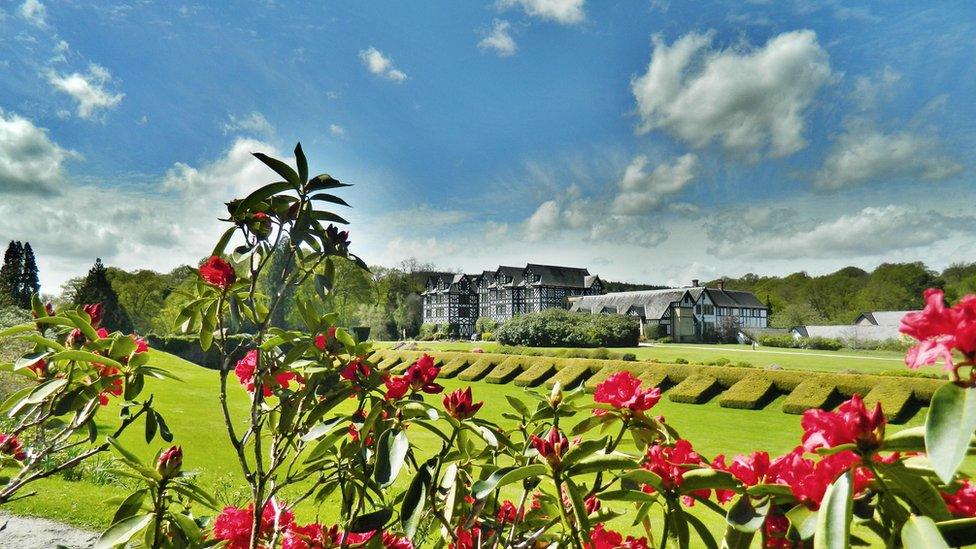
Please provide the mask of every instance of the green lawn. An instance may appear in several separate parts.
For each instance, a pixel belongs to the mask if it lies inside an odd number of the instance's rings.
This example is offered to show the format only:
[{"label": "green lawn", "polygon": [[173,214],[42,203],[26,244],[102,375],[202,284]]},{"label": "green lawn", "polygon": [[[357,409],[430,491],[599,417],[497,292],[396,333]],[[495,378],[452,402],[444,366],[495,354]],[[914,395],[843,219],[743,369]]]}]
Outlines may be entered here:
[{"label": "green lawn", "polygon": [[[635,354],[639,360],[656,359],[663,362],[671,362],[681,357],[692,363],[703,363],[726,357],[732,362],[746,361],[760,368],[774,364],[784,368],[831,372],[850,371],[873,374],[906,370],[903,353],[883,351],[858,351],[845,349],[840,351],[823,351],[767,347],[759,347],[754,351],[750,345],[728,344],[655,344],[651,346],[623,348],[612,348],[613,352]],[[477,346],[490,353],[502,345],[494,342],[417,342],[421,348],[448,350],[468,350]],[[564,348],[539,348],[540,351],[553,352],[569,350]],[[382,342],[379,346],[391,346],[390,342]]]},{"label": "green lawn", "polygon": [[[241,493],[242,485],[220,416],[217,399],[218,381],[216,373],[166,354],[154,352],[153,363],[169,370],[181,378],[182,382],[166,380],[152,382],[147,386],[185,453],[185,469],[199,471],[200,482],[222,500],[232,504]],[[782,414],[779,399],[760,411],[721,408],[715,401],[702,405],[677,404],[664,398],[654,410],[680,431],[701,453],[710,458],[719,453],[735,454],[760,449],[776,454],[788,451],[800,442],[799,416]],[[90,479],[99,475],[89,466],[85,475],[89,480],[69,481],[59,477],[34,485],[39,495],[12,503],[7,509],[16,513],[42,516],[93,529],[103,529],[116,508],[106,499],[125,492],[116,482],[94,484]],[[488,402],[480,414],[487,419],[507,423],[500,415],[508,408],[504,395],[519,395],[523,390],[513,385],[495,385],[477,382],[472,384],[476,399]],[[150,446],[145,445],[140,428],[123,437],[123,444],[147,458],[165,443],[158,439]],[[426,430],[414,429],[409,431],[410,440],[425,453],[435,452],[439,443]],[[246,394],[235,383],[231,391],[231,407],[243,417],[247,404]],[[695,510],[718,535],[724,528],[722,519],[698,505]],[[318,511],[310,507],[298,508],[299,519],[310,519]],[[467,384],[450,378],[443,383],[449,391]],[[321,511],[323,521],[330,516],[327,505]],[[918,414],[910,425],[921,423],[924,414]],[[619,518],[616,528],[629,529]],[[405,483],[409,480],[402,474],[399,482]],[[458,348],[456,343],[443,346]]]}]

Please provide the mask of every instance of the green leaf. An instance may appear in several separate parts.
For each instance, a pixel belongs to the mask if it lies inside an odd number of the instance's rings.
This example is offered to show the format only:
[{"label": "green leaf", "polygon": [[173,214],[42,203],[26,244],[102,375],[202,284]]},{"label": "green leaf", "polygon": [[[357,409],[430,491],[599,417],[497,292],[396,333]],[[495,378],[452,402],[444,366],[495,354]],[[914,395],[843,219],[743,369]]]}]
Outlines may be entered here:
[{"label": "green leaf", "polygon": [[49,351],[40,351],[26,354],[22,357],[17,359],[14,364],[14,370],[18,370],[27,368],[47,358],[53,354]]},{"label": "green leaf", "polygon": [[393,511],[388,508],[383,508],[357,517],[352,522],[349,529],[350,533],[364,533],[373,532],[382,528],[393,516]]},{"label": "green leaf", "polygon": [[55,379],[44,383],[34,388],[25,400],[25,404],[37,404],[42,402],[52,394],[68,383],[68,379]]},{"label": "green leaf", "polygon": [[729,526],[734,529],[744,533],[755,533],[762,525],[770,508],[770,504],[768,498],[764,498],[757,507],[750,497],[743,494],[737,498],[727,513],[726,520]]},{"label": "green leaf", "polygon": [[949,549],[949,546],[944,539],[934,521],[930,518],[926,516],[916,516],[912,515],[905,523],[901,532],[902,547],[911,548],[942,549]]},{"label": "green leaf", "polygon": [[136,515],[141,508],[142,503],[148,492],[145,488],[131,494],[122,501],[112,520],[112,525],[122,520]]},{"label": "green leaf", "polygon": [[282,181],[266,185],[254,191],[239,203],[234,214],[235,216],[242,215],[258,204],[270,197],[278,193],[294,189],[294,187],[290,182]]},{"label": "green leaf", "polygon": [[845,549],[849,547],[853,505],[852,494],[852,472],[848,471],[842,475],[827,488],[818,516],[816,532],[814,538],[814,549]]},{"label": "green leaf", "polygon": [[307,159],[302,149],[300,142],[296,144],[294,151],[296,159],[296,165],[298,169],[298,178],[303,185],[308,179],[308,168]]},{"label": "green leaf", "polygon": [[976,428],[976,388],[964,388],[952,383],[947,383],[938,389],[932,397],[925,425],[925,447],[934,471],[944,483],[950,483],[966,455],[971,439]]},{"label": "green leaf", "polygon": [[211,253],[211,256],[223,256],[227,245],[237,228],[236,226],[232,226],[226,230],[216,244]]},{"label": "green leaf", "polygon": [[700,468],[687,471],[683,474],[683,479],[680,489],[681,493],[688,493],[704,489],[734,489],[739,488],[740,484],[731,474],[725,471],[720,471],[708,468]]},{"label": "green leaf", "polygon": [[909,501],[918,511],[938,521],[950,520],[952,517],[937,489],[924,477],[900,464],[877,464],[876,466],[884,479],[890,482],[897,493]]},{"label": "green leaf", "polygon": [[472,487],[472,496],[478,499],[483,499],[493,491],[506,485],[530,478],[545,475],[548,469],[544,464],[533,464],[520,467],[504,467],[499,469],[494,472],[486,479],[475,482]]},{"label": "green leaf", "polygon": [[406,456],[410,446],[406,433],[402,430],[388,429],[382,433],[378,441],[376,460],[374,470],[374,478],[381,488],[385,488],[393,484],[404,464]]},{"label": "green leaf", "polygon": [[581,523],[581,527],[584,531],[588,531],[590,527],[589,521],[585,509],[585,505],[582,492],[579,488],[572,480],[567,478],[564,485],[570,497],[574,513]]},{"label": "green leaf", "polygon": [[111,549],[119,545],[126,544],[131,538],[150,524],[154,517],[154,513],[148,513],[127,518],[113,524],[109,529],[105,531],[97,541],[95,545],[95,549]]},{"label": "green leaf", "polygon": [[351,185],[342,183],[327,174],[321,174],[311,179],[306,191],[311,192],[349,186]]},{"label": "green leaf", "polygon": [[324,193],[320,193],[310,197],[310,200],[315,200],[328,202],[344,206],[350,206],[346,201],[339,197],[331,194]]},{"label": "green leaf", "polygon": [[572,476],[603,471],[618,470],[627,470],[636,469],[638,466],[637,462],[626,456],[614,455],[597,455],[584,458],[576,464],[569,468],[567,474]]},{"label": "green leaf", "polygon": [[299,180],[298,174],[289,166],[285,163],[279,160],[262,153],[252,153],[253,155],[273,170],[288,182],[295,188],[299,188],[304,182]]},{"label": "green leaf", "polygon": [[916,452],[923,452],[925,448],[924,438],[925,434],[925,426],[918,426],[900,430],[896,433],[890,434],[886,434],[881,449],[883,451]]},{"label": "green leaf", "polygon": [[819,513],[810,509],[804,505],[800,504],[785,513],[794,529],[796,529],[802,539],[807,540],[816,533]]},{"label": "green leaf", "polygon": [[693,514],[688,513],[685,515],[689,523],[690,523],[697,533],[699,538],[706,548],[707,549],[718,549],[718,545],[715,540],[712,534],[701,520]]},{"label": "green leaf", "polygon": [[937,526],[940,532],[951,546],[956,547],[976,545],[976,518],[965,518],[938,522]]},{"label": "green leaf", "polygon": [[424,510],[428,487],[431,482],[431,474],[432,460],[421,467],[411,482],[403,498],[400,516],[401,525],[404,533],[407,537],[412,539],[415,534]]},{"label": "green leaf", "polygon": [[98,363],[120,369],[125,369],[122,364],[110,358],[92,353],[87,351],[79,350],[65,350],[54,354],[51,358],[52,361],[70,360],[91,363]]}]

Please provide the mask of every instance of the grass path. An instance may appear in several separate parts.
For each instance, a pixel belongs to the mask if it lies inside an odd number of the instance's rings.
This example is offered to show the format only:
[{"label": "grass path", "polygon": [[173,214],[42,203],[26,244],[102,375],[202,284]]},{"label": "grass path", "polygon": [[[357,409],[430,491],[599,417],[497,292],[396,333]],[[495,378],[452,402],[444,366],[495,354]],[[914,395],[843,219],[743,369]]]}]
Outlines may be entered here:
[{"label": "grass path", "polygon": [[[898,358],[880,357],[860,355],[839,354],[836,352],[818,352],[812,351],[803,354],[803,356],[814,356],[835,359],[868,360],[872,360],[889,361],[904,364],[903,359]],[[744,348],[742,349],[723,347],[721,351],[725,352],[729,351],[734,352],[774,354],[785,356],[793,356],[798,353],[783,350],[779,351],[774,351],[762,349]],[[680,345],[680,348],[694,349],[714,352],[714,348],[704,346],[684,345]],[[641,343],[639,347],[665,347],[665,344],[645,343]]]}]

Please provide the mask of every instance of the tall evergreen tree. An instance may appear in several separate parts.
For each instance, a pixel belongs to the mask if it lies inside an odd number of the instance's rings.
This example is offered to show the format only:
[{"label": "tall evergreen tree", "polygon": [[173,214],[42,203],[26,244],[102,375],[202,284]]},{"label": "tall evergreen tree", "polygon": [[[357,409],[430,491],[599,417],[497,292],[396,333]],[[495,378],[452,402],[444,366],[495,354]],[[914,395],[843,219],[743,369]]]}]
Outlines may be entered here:
[{"label": "tall evergreen tree", "polygon": [[22,270],[20,278],[18,301],[19,305],[23,308],[30,308],[31,297],[39,292],[40,288],[38,268],[32,248],[28,241],[23,248],[23,257]]},{"label": "tall evergreen tree", "polygon": [[111,331],[132,332],[132,324],[129,316],[123,307],[119,304],[119,300],[107,277],[107,270],[99,257],[88,273],[82,285],[75,296],[75,305],[101,303],[103,307],[103,313],[102,326]]},{"label": "tall evergreen tree", "polygon": [[23,247],[19,241],[11,241],[8,246],[4,255],[4,261],[2,267],[0,267],[0,306],[19,305],[19,301],[21,284],[21,278],[23,267]]}]

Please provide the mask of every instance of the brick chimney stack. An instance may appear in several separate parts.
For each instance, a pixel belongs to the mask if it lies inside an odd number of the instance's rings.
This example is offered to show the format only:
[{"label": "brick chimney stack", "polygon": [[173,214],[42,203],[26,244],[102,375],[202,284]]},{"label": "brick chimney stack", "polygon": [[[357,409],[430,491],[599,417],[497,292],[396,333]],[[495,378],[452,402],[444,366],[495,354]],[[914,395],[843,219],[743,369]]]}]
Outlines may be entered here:
[{"label": "brick chimney stack", "polygon": [[718,289],[724,291],[725,285],[725,280],[723,279],[719,279],[717,283],[717,285]]},{"label": "brick chimney stack", "polygon": [[693,279],[692,282],[692,287],[696,287],[695,288],[699,287],[699,279]]}]

